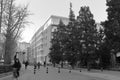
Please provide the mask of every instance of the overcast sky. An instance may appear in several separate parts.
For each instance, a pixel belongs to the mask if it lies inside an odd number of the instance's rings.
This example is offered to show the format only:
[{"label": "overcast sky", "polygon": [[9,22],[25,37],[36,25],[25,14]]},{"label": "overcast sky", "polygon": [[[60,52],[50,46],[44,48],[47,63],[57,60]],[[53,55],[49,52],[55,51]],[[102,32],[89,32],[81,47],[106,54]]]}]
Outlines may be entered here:
[{"label": "overcast sky", "polygon": [[76,16],[78,15],[78,11],[79,11],[81,6],[89,6],[92,13],[93,13],[94,17],[94,20],[95,18],[96,22],[100,22],[106,20],[107,18],[106,7],[107,9],[106,4],[106,0],[16,0],[18,4],[25,5],[25,4],[29,4],[29,10],[33,15],[30,16],[28,20],[33,23],[30,23],[32,24],[27,25],[25,29],[22,34],[22,40],[23,38],[22,42],[23,41],[29,42],[33,35],[38,29],[39,28],[40,28],[51,15],[55,15],[59,16],[68,17],[69,13],[69,5],[71,1],[73,6],[73,10]]}]

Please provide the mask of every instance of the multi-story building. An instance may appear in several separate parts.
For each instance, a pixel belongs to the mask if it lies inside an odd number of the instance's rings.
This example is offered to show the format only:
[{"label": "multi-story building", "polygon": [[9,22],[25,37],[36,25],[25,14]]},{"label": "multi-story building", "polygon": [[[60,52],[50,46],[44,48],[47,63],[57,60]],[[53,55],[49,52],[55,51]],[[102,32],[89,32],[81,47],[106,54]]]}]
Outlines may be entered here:
[{"label": "multi-story building", "polygon": [[30,51],[29,52],[30,43],[22,42],[18,42],[17,48],[16,52],[18,52],[18,56],[20,60],[20,62],[23,62],[28,60],[29,53]]},{"label": "multi-story building", "polygon": [[35,61],[43,63],[44,61],[49,62],[49,58],[48,55],[50,51],[49,49],[51,45],[50,40],[51,42],[52,33],[59,23],[60,20],[62,20],[65,25],[67,25],[69,21],[69,19],[64,17],[56,16],[51,15],[53,16],[49,17],[49,18],[45,23],[44,25],[40,27],[36,33],[35,33],[30,42],[31,44],[30,49],[31,47],[31,51],[30,51],[32,56],[34,57],[30,58]]}]

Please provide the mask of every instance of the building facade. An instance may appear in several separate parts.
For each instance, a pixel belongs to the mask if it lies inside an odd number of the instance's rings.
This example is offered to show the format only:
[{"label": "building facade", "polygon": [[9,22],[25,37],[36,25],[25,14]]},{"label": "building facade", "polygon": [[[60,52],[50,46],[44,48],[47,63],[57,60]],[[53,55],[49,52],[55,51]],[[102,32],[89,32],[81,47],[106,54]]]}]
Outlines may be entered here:
[{"label": "building facade", "polygon": [[60,20],[62,20],[65,25],[67,25],[69,21],[69,19],[64,17],[56,16],[51,15],[53,16],[49,17],[49,18],[45,23],[44,25],[40,27],[36,33],[35,33],[30,42],[30,46],[31,50],[30,52],[32,53],[30,53],[32,56],[31,60],[32,60],[43,63],[43,62],[47,62],[48,64],[49,60],[49,54],[50,50],[49,50],[51,45],[50,40],[51,42],[52,34],[52,33],[56,27],[59,23]]},{"label": "building facade", "polygon": [[29,54],[30,50],[29,52],[30,43],[24,42],[18,42],[17,46],[17,50],[16,51],[18,55],[18,59],[19,58],[21,63],[24,63],[22,62],[27,61],[30,53]]}]

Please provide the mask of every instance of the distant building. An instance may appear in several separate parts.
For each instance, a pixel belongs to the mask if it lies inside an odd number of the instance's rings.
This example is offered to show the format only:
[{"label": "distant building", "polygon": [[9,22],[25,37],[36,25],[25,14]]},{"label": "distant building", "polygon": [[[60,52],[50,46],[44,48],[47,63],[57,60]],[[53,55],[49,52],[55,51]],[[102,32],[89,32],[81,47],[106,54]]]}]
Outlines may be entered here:
[{"label": "distant building", "polygon": [[18,55],[18,56],[21,62],[23,63],[23,62],[28,60],[29,51],[28,48],[30,47],[30,43],[23,42],[18,42],[17,49],[16,53],[17,51]]},{"label": "distant building", "polygon": [[31,50],[30,52],[32,52],[30,54],[32,55],[31,59],[35,61],[43,63],[44,61],[49,62],[49,56],[48,58],[50,50],[49,49],[51,45],[50,40],[51,42],[52,34],[52,33],[56,28],[59,23],[60,20],[62,20],[65,25],[67,25],[69,21],[69,19],[64,17],[57,16],[53,16],[53,14],[45,23],[44,25],[40,27],[36,33],[35,33],[30,42],[30,46]]}]

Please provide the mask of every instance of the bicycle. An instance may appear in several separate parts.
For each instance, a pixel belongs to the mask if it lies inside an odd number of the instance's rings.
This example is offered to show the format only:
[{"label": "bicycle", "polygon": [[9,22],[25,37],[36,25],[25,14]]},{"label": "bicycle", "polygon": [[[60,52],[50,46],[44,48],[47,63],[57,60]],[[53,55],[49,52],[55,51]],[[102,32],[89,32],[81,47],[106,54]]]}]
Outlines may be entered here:
[{"label": "bicycle", "polygon": [[13,68],[13,79],[18,80],[19,74],[18,76],[17,69],[18,68]]}]

